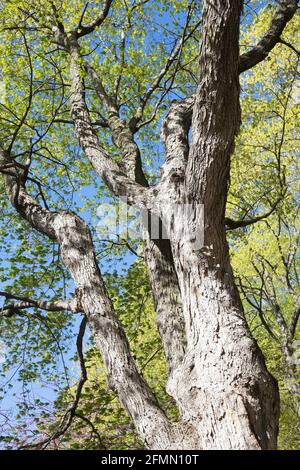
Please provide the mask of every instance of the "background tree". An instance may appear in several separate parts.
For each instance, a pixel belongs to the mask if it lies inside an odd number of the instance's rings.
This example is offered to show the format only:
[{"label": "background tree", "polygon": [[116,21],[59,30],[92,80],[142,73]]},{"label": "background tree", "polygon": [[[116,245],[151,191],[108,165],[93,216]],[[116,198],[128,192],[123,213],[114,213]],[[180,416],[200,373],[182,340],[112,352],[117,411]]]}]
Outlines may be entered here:
[{"label": "background tree", "polygon": [[[85,370],[81,355],[82,337],[87,322],[107,370],[109,387],[113,389],[128,412],[142,440],[151,448],[274,448],[276,444],[278,412],[277,386],[267,371],[261,354],[247,327],[229,261],[225,227],[232,229],[251,224],[265,215],[253,216],[251,220],[224,218],[229,175],[229,161],[240,120],[238,74],[261,62],[281,39],[282,31],[297,9],[297,2],[280,2],[274,12],[268,11],[269,28],[257,45],[240,56],[238,44],[240,9],[238,2],[217,2],[214,8],[205,1],[200,14],[194,3],[187,4],[183,18],[183,6],[173,2],[171,8],[159,2],[109,2],[98,3],[70,6],[60,2],[49,2],[41,8],[35,3],[6,2],[3,14],[6,56],[15,57],[14,61],[4,61],[3,74],[7,89],[7,102],[3,103],[2,168],[7,196],[19,214],[37,230],[34,259],[48,259],[50,246],[43,244],[45,235],[53,241],[53,259],[60,267],[41,280],[51,288],[59,278],[73,276],[76,289],[72,300],[59,299],[59,291],[49,300],[49,289],[45,300],[36,300],[36,283],[24,278],[18,282],[18,290],[3,294],[9,300],[14,299],[19,302],[4,309],[5,315],[13,317],[28,308],[41,308],[51,312],[62,311],[58,326],[69,325],[66,311],[85,312],[76,341],[82,374],[72,403],[57,433],[63,433],[75,415],[85,378]],[[117,196],[126,196],[129,202],[161,218],[168,232],[169,241],[154,242],[144,229],[144,253],[157,316],[157,323],[168,365],[167,390],[178,406],[180,418],[174,423],[165,413],[137,367],[123,329],[105,288],[96,258],[96,247],[86,221],[65,208],[70,207],[57,191],[67,195],[66,180],[70,167],[85,180],[88,167],[70,130],[72,123],[85,156],[107,187]],[[159,121],[163,101],[168,101],[175,90],[181,95],[190,91],[197,90],[194,95],[172,104],[164,122],[162,134],[165,146],[165,160],[159,182],[152,186],[156,174],[147,175],[147,158],[142,161],[136,135],[146,144],[146,155],[156,130],[144,130],[145,126]],[[148,46],[157,40],[149,24],[149,7],[162,13],[167,36],[179,34],[171,46],[165,41],[161,41],[158,57],[154,48],[146,55]],[[197,62],[190,58],[198,54],[192,43],[199,28],[199,17],[202,17],[199,63],[200,80],[197,86],[187,78],[198,73]],[[204,247],[196,247],[194,238],[202,219],[202,204],[204,204]],[[191,205],[191,211],[174,220],[171,209],[175,203]],[[175,17],[172,34],[166,25],[166,11]],[[268,212],[273,212],[286,192],[283,188]],[[17,259],[27,264],[33,261],[20,251]],[[34,328],[28,320],[26,336],[33,338]],[[25,224],[20,224],[20,233],[25,239]],[[148,59],[141,69],[140,64],[145,55]],[[44,321],[40,314],[32,313],[39,321]],[[117,44],[115,30],[121,31]],[[39,366],[34,360],[33,375]],[[14,89],[16,81],[25,85]],[[151,9],[154,25],[157,16]],[[94,174],[87,182],[94,183]],[[187,137],[191,125],[191,140]]]}]

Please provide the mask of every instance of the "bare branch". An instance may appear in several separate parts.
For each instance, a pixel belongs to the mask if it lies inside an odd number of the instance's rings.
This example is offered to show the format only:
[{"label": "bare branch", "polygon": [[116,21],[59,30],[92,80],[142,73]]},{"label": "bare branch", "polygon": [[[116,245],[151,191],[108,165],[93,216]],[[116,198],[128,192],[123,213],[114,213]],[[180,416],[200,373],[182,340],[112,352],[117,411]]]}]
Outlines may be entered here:
[{"label": "bare branch", "polygon": [[133,119],[136,124],[142,119],[146,105],[151,97],[155,91],[159,86],[162,80],[168,72],[175,61],[179,59],[182,53],[184,44],[187,42],[194,33],[199,26],[200,21],[195,24],[192,29],[188,33],[188,28],[190,23],[191,15],[194,2],[192,2],[188,9],[186,20],[183,29],[181,37],[177,40],[165,64],[161,70],[158,74],[154,79],[152,84],[147,90],[141,100],[141,103]]},{"label": "bare branch", "polygon": [[33,98],[33,67],[30,53],[25,34],[21,31],[23,38],[27,56],[30,73],[29,91],[28,102],[24,113],[22,117],[13,134],[11,142],[9,146],[8,151],[11,152],[12,148],[20,130],[25,122],[31,107]]},{"label": "bare branch", "polygon": [[267,329],[266,330],[269,334],[274,340],[278,341],[278,339],[272,330],[268,322],[266,321],[265,316],[263,312],[262,305],[262,298],[263,284],[262,282],[261,287],[259,290],[260,298],[259,302],[255,303],[247,293],[246,288],[242,283],[242,282],[241,278],[238,278],[239,284],[239,286],[244,297],[250,306],[256,310],[263,326]]},{"label": "bare branch", "polygon": [[289,48],[296,53],[299,58],[300,56],[300,51],[295,48],[292,44],[286,41],[281,38],[280,38],[278,42],[284,45]]},{"label": "bare branch", "polygon": [[70,427],[73,421],[80,399],[82,391],[84,385],[87,380],[87,373],[83,353],[83,339],[85,332],[87,323],[87,319],[84,315],[80,324],[79,331],[77,336],[76,345],[79,362],[81,373],[76,389],[74,400],[72,402],[69,406],[62,419],[59,427],[51,436],[36,443],[28,444],[20,447],[19,449],[37,448],[38,449],[46,449],[50,443],[65,434]]},{"label": "bare branch", "polygon": [[293,17],[296,12],[298,4],[298,0],[279,0],[277,8],[266,33],[258,43],[258,44],[251,49],[240,56],[240,61],[239,72],[241,73],[253,67],[257,64],[265,59],[273,48],[275,47],[277,43],[281,42],[281,36],[287,24]]},{"label": "bare branch", "polygon": [[7,317],[10,317],[14,315],[20,310],[30,308],[38,308],[46,311],[50,311],[55,312],[68,310],[77,313],[83,312],[79,304],[79,303],[75,293],[74,297],[70,300],[38,300],[30,298],[24,296],[16,295],[6,292],[0,290],[0,296],[4,297],[8,300],[15,300],[19,301],[12,304],[6,305],[2,307],[0,315]]},{"label": "bare branch", "polygon": [[86,5],[84,9],[78,26],[78,30],[75,37],[79,38],[86,35],[91,33],[92,32],[103,23],[109,13],[110,8],[113,1],[114,0],[105,0],[102,10],[99,16],[92,22],[87,25],[83,25],[82,23],[84,16],[85,13],[88,6],[88,2]]},{"label": "bare branch", "polygon": [[87,417],[76,411],[74,416],[80,419],[88,424],[91,428],[93,433],[97,438],[101,446],[100,449],[105,450],[107,450],[107,447],[104,445],[103,440],[91,420],[87,418]]},{"label": "bare branch", "polygon": [[292,316],[292,317],[289,328],[289,336],[291,340],[294,337],[299,319],[300,317],[300,307],[298,307],[294,312]]},{"label": "bare branch", "polygon": [[234,220],[229,218],[225,218],[225,223],[227,227],[227,230],[231,230],[239,228],[248,226],[256,223],[267,218],[268,217],[274,212],[278,204],[279,204],[283,197],[283,195],[281,195],[274,203],[271,207],[269,211],[259,216],[250,219],[238,220]]}]

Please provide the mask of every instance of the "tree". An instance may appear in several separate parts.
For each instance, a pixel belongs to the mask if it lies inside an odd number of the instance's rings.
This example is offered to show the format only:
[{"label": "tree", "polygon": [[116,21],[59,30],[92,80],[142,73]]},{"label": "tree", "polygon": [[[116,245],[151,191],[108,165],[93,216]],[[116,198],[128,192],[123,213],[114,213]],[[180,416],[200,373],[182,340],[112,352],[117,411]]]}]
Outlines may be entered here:
[{"label": "tree", "polygon": [[[125,74],[134,76],[146,49],[132,51],[138,20],[144,21],[148,2],[135,3],[106,0],[83,6],[81,1],[69,10],[66,2],[46,2],[42,11],[37,2],[6,2],[3,17],[3,29],[18,58],[15,72],[23,77],[24,85],[18,93],[18,113],[13,110],[14,99],[10,94],[4,106],[3,120],[6,124],[1,142],[1,165],[7,197],[15,209],[36,231],[52,240],[59,248],[60,260],[74,280],[76,290],[72,299],[39,300],[4,292],[6,298],[19,301],[5,310],[9,317],[23,309],[34,307],[52,311],[69,311],[84,313],[77,344],[79,356],[86,322],[106,367],[109,385],[129,414],[139,435],[147,447],[157,449],[276,449],[279,409],[278,385],[266,368],[263,356],[249,330],[229,259],[226,230],[245,226],[245,221],[224,218],[230,172],[230,159],[240,126],[239,75],[265,59],[281,38],[284,28],[296,12],[298,1],[280,1],[275,9],[270,11],[270,25],[256,45],[239,56],[239,33],[242,2],[226,1],[204,2],[200,11],[195,2],[187,3],[185,21],[176,1],[173,6],[179,13],[182,31],[159,73],[151,81],[146,67],[136,84],[131,83],[132,89],[126,97],[122,83]],[[74,123],[76,136],[85,156],[97,174],[115,196],[121,197],[162,223],[169,239],[153,240],[146,223],[143,231],[144,251],[157,317],[157,325],[168,364],[167,392],[175,400],[180,416],[176,423],[170,422],[136,365],[124,330],[116,315],[97,262],[92,234],[88,225],[78,214],[59,207],[54,197],[48,204],[41,184],[53,170],[38,162],[37,157],[58,162],[54,151],[58,145],[65,151],[73,140],[68,125]],[[186,64],[187,42],[196,36],[199,29],[200,36],[197,72],[199,77],[193,94],[171,104],[161,129],[166,154],[159,181],[151,186],[143,170],[141,152],[135,136],[139,130],[153,122],[162,103],[176,84],[179,88],[187,74],[194,76],[195,63]],[[117,48],[107,63],[90,51],[99,49],[97,34],[114,35],[114,24],[119,25],[122,19],[125,25]],[[68,412],[68,422],[74,415],[85,378],[83,368],[75,399]],[[97,126],[108,129],[110,141],[102,144]],[[136,57],[132,64],[126,61],[126,47]],[[107,152],[112,142],[122,156]],[[65,126],[61,136],[55,135],[55,125]],[[95,123],[90,119],[95,108],[98,118]],[[105,83],[105,70],[113,82]],[[70,90],[66,105],[65,89]],[[72,153],[78,153],[75,142]],[[32,197],[37,186],[38,197]],[[260,216],[247,221],[254,223]],[[198,236],[201,227],[203,240]],[[164,54],[168,48],[162,44]],[[67,110],[71,117],[64,117]]]}]

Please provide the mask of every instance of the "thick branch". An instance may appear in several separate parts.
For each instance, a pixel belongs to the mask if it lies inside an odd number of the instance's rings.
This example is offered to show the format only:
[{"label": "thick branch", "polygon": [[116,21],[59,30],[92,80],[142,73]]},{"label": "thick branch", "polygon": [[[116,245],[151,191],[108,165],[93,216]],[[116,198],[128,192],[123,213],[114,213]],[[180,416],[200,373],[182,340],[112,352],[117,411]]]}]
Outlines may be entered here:
[{"label": "thick branch", "polygon": [[145,260],[147,265],[149,278],[156,312],[156,317],[157,327],[162,340],[163,346],[169,369],[169,378],[172,378],[173,373],[183,360],[185,353],[186,342],[185,327],[183,316],[181,296],[169,240],[151,240],[148,230],[144,230],[144,246]]},{"label": "thick branch", "polygon": [[101,80],[94,68],[87,63],[85,63],[85,67],[91,79],[99,99],[106,109],[108,113],[108,124],[111,130],[114,144],[121,150],[124,156],[124,160],[122,164],[125,174],[136,182],[146,187],[148,184],[142,169],[141,157],[139,148],[134,139],[133,132],[125,120],[120,117],[119,108],[114,98],[108,95],[105,90]]},{"label": "thick branch", "polygon": [[184,170],[187,160],[189,151],[188,134],[192,118],[192,111],[195,100],[195,98],[192,94],[192,96],[172,104],[163,124],[161,134],[165,144],[165,149],[166,159],[162,169],[162,173],[161,180],[167,179],[170,180],[177,181],[184,178]]},{"label": "thick branch", "polygon": [[84,96],[85,89],[80,64],[80,56],[77,41],[73,39],[71,46],[71,64],[70,68],[71,88],[71,114],[74,121],[76,132],[81,146],[98,175],[104,179],[110,189],[118,196],[126,196],[129,203],[134,204],[140,207],[151,208],[151,197],[147,189],[126,176],[117,163],[111,160],[101,145],[92,127]]},{"label": "thick branch", "polygon": [[23,218],[29,222],[31,226],[32,226],[41,233],[47,235],[50,239],[55,240],[56,236],[53,225],[56,214],[49,211],[43,208],[25,191],[23,177],[24,173],[19,171],[13,159],[9,153],[0,148],[0,164],[9,165],[13,165],[9,173],[4,174],[6,191],[9,199],[12,204]]},{"label": "thick branch", "polygon": [[[147,228],[143,233],[145,260],[147,265],[157,316],[158,329],[162,339],[170,373],[172,373],[184,356],[185,342],[185,335],[181,301],[178,282],[171,253],[170,245],[168,240],[161,240],[153,241]],[[94,69],[87,64],[86,68],[93,82],[100,101],[104,104],[109,114],[108,120],[115,145],[122,151],[125,157],[125,172],[136,181],[143,185],[147,185],[141,166],[141,158],[139,149],[133,137],[133,132],[124,120],[120,118],[118,108],[113,99],[106,94],[100,78]],[[175,103],[169,122],[173,118],[173,122],[180,120],[177,124],[178,128],[185,119],[183,115],[188,105]],[[182,133],[187,137],[188,122],[187,122]],[[189,106],[193,98],[188,100]],[[172,127],[170,122],[168,127]]]},{"label": "thick branch", "polygon": [[0,296],[4,297],[8,300],[15,300],[19,301],[8,305],[4,305],[1,311],[1,315],[8,317],[13,316],[19,310],[30,308],[38,308],[47,311],[57,312],[62,311],[71,311],[75,313],[79,313],[83,311],[75,294],[71,300],[48,300],[34,299],[9,293],[8,292],[0,291]]},{"label": "thick branch", "polygon": [[99,15],[95,20],[90,23],[86,25],[83,25],[82,23],[85,12],[88,6],[88,2],[87,5],[86,5],[79,23],[78,30],[76,34],[77,37],[79,38],[86,35],[91,33],[104,22],[109,13],[110,8],[113,1],[114,0],[105,0],[104,3],[102,10]]},{"label": "thick branch", "polygon": [[277,43],[281,42],[281,36],[287,24],[293,17],[297,9],[298,4],[298,0],[279,0],[277,8],[266,33],[255,47],[240,56],[239,72],[241,73],[253,67],[257,64],[265,59],[273,48],[275,47]]},{"label": "thick branch", "polygon": [[[148,268],[149,278],[153,294],[157,319],[157,326],[162,339],[170,373],[172,373],[184,357],[185,341],[185,334],[180,293],[169,241],[165,240],[153,241],[147,228],[144,229],[143,235],[145,260]],[[113,98],[107,95],[99,76],[93,68],[86,63],[85,67],[91,78],[99,98],[108,111],[108,122],[111,129],[114,143],[122,152],[125,158],[124,166],[126,174],[143,186],[147,186],[147,182],[144,176],[141,166],[141,158],[139,148],[134,140],[133,132],[129,126],[119,115],[119,110]],[[176,104],[172,110],[172,116],[175,123],[177,115],[184,122],[184,117],[180,115],[180,109],[183,114],[187,106]],[[187,136],[188,123],[185,124],[183,133]],[[194,100],[189,99],[189,103]]]}]

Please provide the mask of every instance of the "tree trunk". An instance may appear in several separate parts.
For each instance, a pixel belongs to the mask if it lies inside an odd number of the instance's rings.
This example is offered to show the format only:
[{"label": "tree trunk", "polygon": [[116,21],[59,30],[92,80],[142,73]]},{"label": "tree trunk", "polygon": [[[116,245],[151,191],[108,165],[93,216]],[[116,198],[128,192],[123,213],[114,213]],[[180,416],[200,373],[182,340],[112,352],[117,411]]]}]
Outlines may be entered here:
[{"label": "tree trunk", "polygon": [[[187,162],[181,157],[185,170],[178,172],[178,162],[172,167],[172,161],[176,162],[176,139],[174,139],[174,127],[166,131],[165,142],[172,154],[165,164],[169,174],[175,174],[163,188],[161,194],[162,217],[169,230],[169,235],[182,298],[183,312],[186,327],[187,349],[183,363],[174,372],[170,390],[177,402],[183,419],[193,425],[198,436],[199,446],[204,449],[276,449],[279,409],[278,385],[266,369],[263,357],[256,343],[251,337],[244,316],[243,309],[231,270],[224,223],[230,159],[235,135],[238,131],[240,119],[238,69],[238,45],[240,4],[229,1],[215,1],[213,8],[210,2],[204,2],[202,30],[203,36],[200,53],[200,69],[201,77],[193,110],[191,146]],[[198,246],[197,230],[203,225],[203,246]],[[171,210],[175,201],[183,207],[177,215]],[[177,153],[182,153],[182,138]],[[202,210],[202,204],[204,209],[204,224]]]},{"label": "tree trunk", "polygon": [[[281,341],[281,349],[283,354],[284,366],[284,376],[288,391],[291,397],[293,402],[294,408],[300,419],[300,394],[299,371],[299,358],[295,352],[293,345],[287,336],[288,335],[284,335]],[[298,340],[294,342],[298,344]]]},{"label": "tree trunk", "polygon": [[[244,318],[244,314],[229,263],[227,246],[218,254],[219,240],[209,236],[209,243],[197,252],[193,251],[193,245],[186,242],[173,244],[175,253],[176,265],[183,302],[183,310],[187,328],[187,350],[184,361],[173,375],[173,380],[170,385],[172,394],[178,403],[183,419],[193,424],[198,434],[202,449],[276,449],[279,408],[279,402],[277,385],[266,369],[263,357],[254,341],[251,337]],[[216,235],[223,238],[221,233]]]}]

